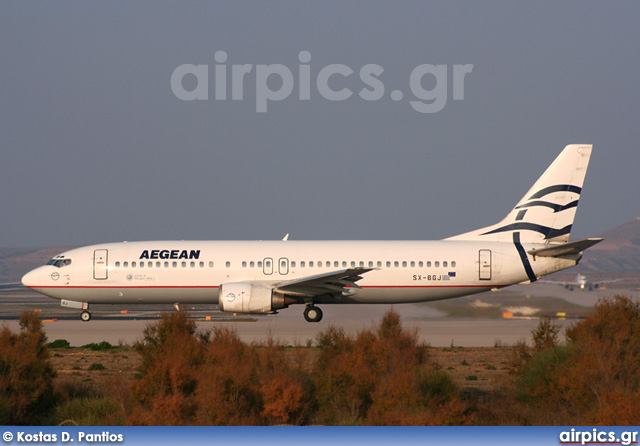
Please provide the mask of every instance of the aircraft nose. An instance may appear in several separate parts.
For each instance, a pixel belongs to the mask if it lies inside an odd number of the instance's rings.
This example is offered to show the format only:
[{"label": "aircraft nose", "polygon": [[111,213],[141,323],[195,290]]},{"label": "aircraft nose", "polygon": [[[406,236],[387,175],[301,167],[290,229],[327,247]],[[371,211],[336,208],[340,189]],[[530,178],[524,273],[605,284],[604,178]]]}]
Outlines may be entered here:
[{"label": "aircraft nose", "polygon": [[37,287],[40,285],[40,281],[41,269],[37,268],[29,272],[24,275],[21,280],[23,285],[30,288]]}]

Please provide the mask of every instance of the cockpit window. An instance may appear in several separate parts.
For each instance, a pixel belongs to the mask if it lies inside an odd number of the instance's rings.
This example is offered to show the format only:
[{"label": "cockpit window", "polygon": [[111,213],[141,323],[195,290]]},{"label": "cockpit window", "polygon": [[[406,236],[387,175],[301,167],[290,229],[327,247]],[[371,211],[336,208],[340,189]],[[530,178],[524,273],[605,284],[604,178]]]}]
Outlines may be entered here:
[{"label": "cockpit window", "polygon": [[52,265],[56,267],[62,267],[67,266],[71,264],[71,259],[59,258],[55,258],[50,260],[47,264],[48,265]]}]

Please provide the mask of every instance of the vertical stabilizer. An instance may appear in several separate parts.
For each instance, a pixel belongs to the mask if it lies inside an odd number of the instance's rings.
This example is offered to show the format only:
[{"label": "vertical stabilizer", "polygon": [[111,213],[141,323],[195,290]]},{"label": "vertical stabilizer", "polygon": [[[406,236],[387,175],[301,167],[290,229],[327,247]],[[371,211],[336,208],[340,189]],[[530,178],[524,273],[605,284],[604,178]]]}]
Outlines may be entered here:
[{"label": "vertical stabilizer", "polygon": [[568,243],[592,149],[592,144],[573,144],[566,147],[544,173],[505,218],[497,224],[463,234],[448,238],[448,240],[469,240],[506,241],[518,239],[523,243]]}]

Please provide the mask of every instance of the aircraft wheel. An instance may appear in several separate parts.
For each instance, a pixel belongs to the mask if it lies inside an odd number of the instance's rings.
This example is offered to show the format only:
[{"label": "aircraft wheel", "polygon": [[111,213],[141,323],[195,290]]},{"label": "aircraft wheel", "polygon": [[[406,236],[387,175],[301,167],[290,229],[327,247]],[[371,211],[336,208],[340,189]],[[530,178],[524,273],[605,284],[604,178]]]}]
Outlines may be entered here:
[{"label": "aircraft wheel", "polygon": [[304,313],[304,317],[306,321],[311,322],[320,322],[323,316],[323,313],[321,309],[312,305],[308,305],[305,310]]},{"label": "aircraft wheel", "polygon": [[84,310],[81,314],[81,320],[85,322],[87,322],[91,320],[92,316],[91,312]]}]

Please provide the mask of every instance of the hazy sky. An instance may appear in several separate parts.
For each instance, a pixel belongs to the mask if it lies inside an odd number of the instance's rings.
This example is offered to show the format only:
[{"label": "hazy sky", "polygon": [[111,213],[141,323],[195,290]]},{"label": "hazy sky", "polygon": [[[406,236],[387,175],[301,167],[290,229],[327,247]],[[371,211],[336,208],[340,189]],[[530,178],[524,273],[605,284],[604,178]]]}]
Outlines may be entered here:
[{"label": "hazy sky", "polygon": [[[572,237],[593,236],[640,214],[640,3],[567,1],[305,2],[295,1],[166,2],[1,2],[0,12],[0,247],[18,247],[160,239],[281,239],[288,231],[293,239],[438,239],[497,222],[510,210],[567,143],[591,143],[595,146]],[[172,73],[183,64],[206,66],[208,100],[184,101],[172,90]],[[271,74],[266,85],[287,99],[267,102],[267,113],[255,111],[265,92],[259,73],[284,69],[291,71],[295,85],[288,96],[284,87],[289,80]],[[447,92],[446,102],[439,112],[421,113],[413,108],[414,92]],[[333,91],[354,92],[347,100],[328,100],[317,82],[333,63],[351,68],[351,75],[333,74],[326,83]],[[252,67],[239,86],[244,98],[232,100],[232,64]],[[455,90],[454,65],[473,65],[464,79],[464,99]],[[360,70],[372,63],[383,69],[375,84],[362,81]],[[227,73],[226,101],[216,94],[216,65]],[[203,87],[191,73],[179,79],[184,92]],[[440,65],[447,76],[419,75],[423,64]],[[309,66],[309,101],[300,90],[302,65]],[[382,99],[364,100],[360,90],[379,91],[384,84]],[[227,61],[217,63],[213,56],[223,50]],[[411,73],[419,77],[417,87],[411,90]],[[391,99],[400,90],[402,100]]]}]

